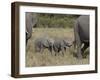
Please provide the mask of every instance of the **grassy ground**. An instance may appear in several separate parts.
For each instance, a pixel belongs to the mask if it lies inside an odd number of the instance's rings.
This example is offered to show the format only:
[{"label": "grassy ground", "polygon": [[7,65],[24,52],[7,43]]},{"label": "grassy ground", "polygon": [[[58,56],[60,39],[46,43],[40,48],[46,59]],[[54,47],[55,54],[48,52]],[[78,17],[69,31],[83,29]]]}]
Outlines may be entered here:
[{"label": "grassy ground", "polygon": [[67,49],[65,53],[64,52],[64,56],[61,54],[60,54],[56,56],[53,54],[52,56],[50,53],[46,48],[44,52],[43,53],[43,54],[37,52],[37,53],[35,52],[34,47],[34,42],[36,38],[43,36],[48,36],[52,38],[62,38],[67,39],[65,38],[69,39],[70,43],[71,42],[74,40],[73,29],[71,28],[35,28],[33,31],[32,36],[27,45],[26,52],[26,67],[42,66],[52,66],[67,65],[73,65],[78,64],[76,65],[81,64],[89,64],[89,57],[87,57],[81,60],[79,60],[75,57],[74,57],[72,53],[73,53],[74,48],[72,47]]}]

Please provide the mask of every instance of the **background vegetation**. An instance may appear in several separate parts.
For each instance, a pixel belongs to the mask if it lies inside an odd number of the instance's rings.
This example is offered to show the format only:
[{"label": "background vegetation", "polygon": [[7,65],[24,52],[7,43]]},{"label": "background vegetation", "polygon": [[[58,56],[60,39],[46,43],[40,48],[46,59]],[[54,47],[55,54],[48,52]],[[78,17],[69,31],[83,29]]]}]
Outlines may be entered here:
[{"label": "background vegetation", "polygon": [[[29,39],[26,49],[26,67],[44,66],[54,66],[69,65],[74,65],[89,64],[89,56],[88,56],[85,58],[81,60],[78,60],[74,55],[73,57],[73,52],[74,50],[73,45],[71,48],[67,48],[66,52],[64,53],[64,57],[61,52],[56,56],[54,55],[55,53],[54,51],[52,55],[51,54],[46,48],[42,54],[39,52],[35,52],[34,47],[34,43],[35,39],[36,39],[43,36],[47,36],[53,39],[58,38],[65,38],[63,39],[70,41],[68,42],[73,42],[74,40],[74,30],[73,32],[74,21],[74,19],[75,21],[78,16],[79,15],[72,15],[56,14],[37,14],[37,23],[33,29],[32,35],[31,39]],[[88,51],[87,53],[89,53]]]},{"label": "background vegetation", "polygon": [[43,14],[36,14],[38,15],[37,18],[37,23],[35,27],[48,28],[72,28],[74,23],[74,20],[80,15],[72,15],[58,14],[45,14],[41,13]]}]

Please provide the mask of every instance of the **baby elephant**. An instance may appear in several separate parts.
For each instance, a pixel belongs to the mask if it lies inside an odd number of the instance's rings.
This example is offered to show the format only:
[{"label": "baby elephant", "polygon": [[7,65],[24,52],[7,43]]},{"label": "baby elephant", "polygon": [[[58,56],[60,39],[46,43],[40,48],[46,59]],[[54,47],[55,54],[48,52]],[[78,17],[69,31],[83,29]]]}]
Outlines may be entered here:
[{"label": "baby elephant", "polygon": [[42,37],[35,40],[35,50],[36,52],[40,52],[43,53],[44,49],[48,48],[47,49],[51,52],[52,55],[53,47],[53,41],[54,43],[53,39],[45,37]]},{"label": "baby elephant", "polygon": [[63,39],[56,39],[54,42],[53,47],[55,54],[55,56],[61,52],[62,52],[63,56],[64,54],[64,53],[66,50],[66,48],[72,46],[72,45],[65,40]]}]

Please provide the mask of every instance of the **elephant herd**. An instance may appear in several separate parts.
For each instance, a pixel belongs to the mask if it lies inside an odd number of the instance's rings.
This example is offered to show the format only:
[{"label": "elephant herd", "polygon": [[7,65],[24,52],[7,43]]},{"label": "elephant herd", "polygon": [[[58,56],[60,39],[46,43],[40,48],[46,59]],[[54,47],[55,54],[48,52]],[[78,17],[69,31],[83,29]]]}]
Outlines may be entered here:
[{"label": "elephant herd", "polygon": [[[74,29],[74,38],[75,38],[73,42],[73,43],[75,50],[77,50],[77,57],[78,59],[82,59],[83,55],[85,51],[89,46],[89,15],[83,15],[79,16],[75,21],[75,24],[73,25]],[[54,40],[47,38],[38,38],[35,43],[37,49],[36,50],[41,52],[46,48],[52,53],[53,50],[55,53],[58,53],[62,51],[62,55],[66,49],[66,47],[70,47],[72,44],[70,44],[64,40],[62,39]],[[32,27],[34,27],[36,25],[37,21],[36,14],[33,15],[32,13],[27,13],[26,16],[26,34],[25,32],[26,36],[26,46],[28,42],[28,41],[31,37],[32,33]]]},{"label": "elephant herd", "polygon": [[42,38],[37,38],[35,41],[35,51],[38,52],[43,53],[44,49],[48,49],[52,55],[53,51],[55,52],[55,56],[61,52],[62,52],[63,56],[64,55],[64,51],[65,53],[67,47],[71,47],[73,45],[71,44],[67,41],[68,40],[57,38],[59,39],[54,39],[47,37],[40,37]]}]

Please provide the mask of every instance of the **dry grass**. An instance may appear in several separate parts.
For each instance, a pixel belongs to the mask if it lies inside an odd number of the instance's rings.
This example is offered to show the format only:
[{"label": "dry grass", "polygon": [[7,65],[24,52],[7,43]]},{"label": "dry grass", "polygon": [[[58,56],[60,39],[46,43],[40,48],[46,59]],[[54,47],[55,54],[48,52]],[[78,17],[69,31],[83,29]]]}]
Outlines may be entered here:
[{"label": "dry grass", "polygon": [[45,50],[42,54],[37,52],[37,53],[35,52],[34,47],[34,43],[35,39],[41,36],[48,36],[54,38],[59,38],[57,37],[61,38],[70,39],[68,40],[72,42],[74,40],[73,29],[67,28],[68,29],[60,28],[35,28],[33,31],[32,36],[28,43],[26,51],[26,67],[42,66],[52,66],[67,65],[73,65],[78,64],[76,65],[81,64],[89,64],[89,57],[85,58],[81,60],[79,60],[75,57],[74,57],[72,53],[73,53],[74,48],[72,47],[67,49],[65,53],[64,52],[64,56],[60,53],[59,55],[55,56],[55,55],[50,53],[49,51],[45,49]]}]

